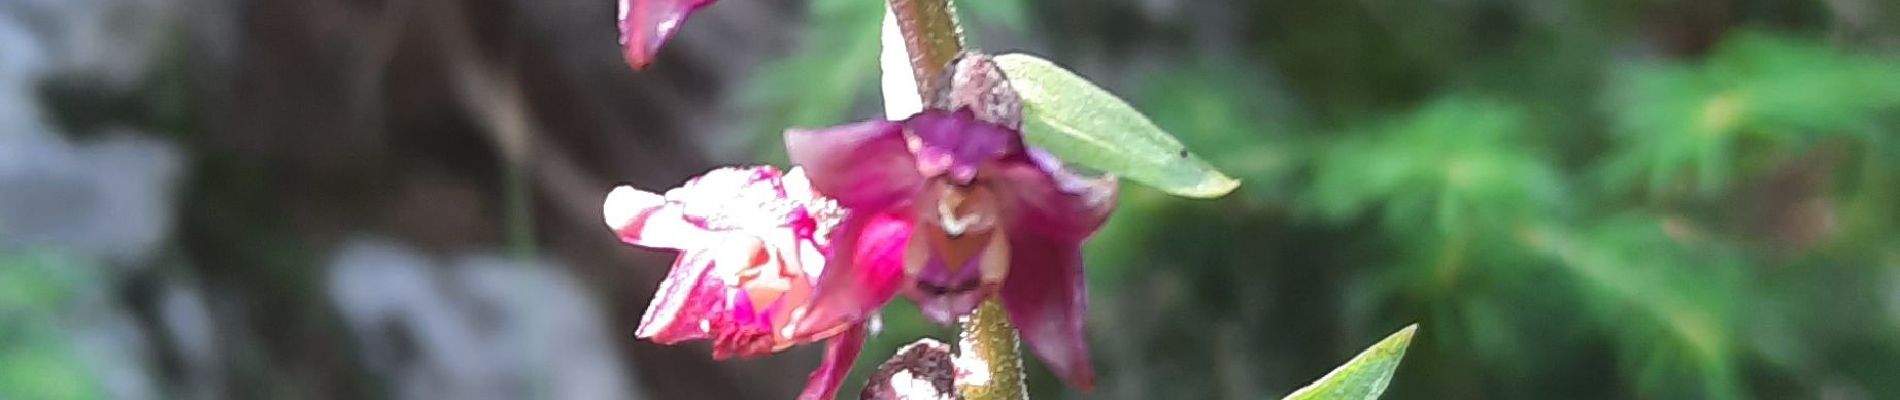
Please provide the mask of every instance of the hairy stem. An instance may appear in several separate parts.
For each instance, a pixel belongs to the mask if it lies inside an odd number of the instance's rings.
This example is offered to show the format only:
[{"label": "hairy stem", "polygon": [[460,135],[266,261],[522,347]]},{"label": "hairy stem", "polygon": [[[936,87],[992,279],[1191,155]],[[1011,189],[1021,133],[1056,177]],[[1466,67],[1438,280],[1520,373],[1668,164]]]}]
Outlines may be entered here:
[{"label": "hairy stem", "polygon": [[1004,309],[992,298],[986,301],[972,314],[961,321],[960,326],[959,352],[956,363],[961,373],[956,382],[959,394],[966,400],[1005,400],[1026,399],[1027,395],[1017,332],[1010,324]]},{"label": "hairy stem", "polygon": [[948,64],[962,49],[961,31],[956,18],[954,7],[949,0],[889,0],[889,4],[905,43],[914,77],[920,96],[928,97],[933,91],[931,86],[939,84]]}]

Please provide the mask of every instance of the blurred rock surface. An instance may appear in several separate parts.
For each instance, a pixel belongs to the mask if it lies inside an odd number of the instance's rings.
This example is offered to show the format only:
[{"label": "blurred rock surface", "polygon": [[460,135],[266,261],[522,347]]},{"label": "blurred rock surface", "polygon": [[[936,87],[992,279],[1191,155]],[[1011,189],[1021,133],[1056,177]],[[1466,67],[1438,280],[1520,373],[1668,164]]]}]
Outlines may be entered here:
[{"label": "blurred rock surface", "polygon": [[403,399],[509,399],[532,398],[563,399],[632,399],[631,385],[602,323],[601,309],[562,267],[548,262],[525,262],[494,255],[467,255],[444,264],[387,239],[358,238],[338,249],[331,263],[328,292],[361,345],[358,349],[374,372],[391,378],[391,394]]}]

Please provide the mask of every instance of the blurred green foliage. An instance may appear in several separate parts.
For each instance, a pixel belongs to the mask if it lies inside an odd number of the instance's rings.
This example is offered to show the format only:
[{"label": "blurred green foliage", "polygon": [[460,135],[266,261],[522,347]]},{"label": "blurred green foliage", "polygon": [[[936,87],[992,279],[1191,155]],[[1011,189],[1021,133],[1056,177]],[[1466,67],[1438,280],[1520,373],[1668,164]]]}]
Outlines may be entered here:
[{"label": "blurred green foliage", "polygon": [[[762,66],[740,95],[739,102],[749,119],[748,137],[753,138],[756,158],[763,162],[785,164],[781,133],[788,128],[811,128],[835,125],[848,120],[882,114],[874,111],[852,112],[856,110],[876,110],[879,69],[880,32],[885,12],[883,2],[854,0],[811,0],[809,4],[805,30],[792,54]],[[964,24],[982,29],[1020,29],[1026,17],[1025,0],[986,0],[960,3],[957,10]],[[975,37],[965,38],[972,45],[978,45]]]},{"label": "blurred green foliage", "polygon": [[1476,230],[1491,233],[1508,232],[1516,222],[1556,212],[1565,197],[1561,180],[1540,149],[1525,141],[1528,121],[1520,110],[1500,101],[1452,97],[1435,100],[1416,112],[1351,133],[1318,150],[1309,197],[1300,202],[1335,224],[1367,213],[1377,206],[1389,230],[1417,236],[1464,235]]},{"label": "blurred green foliage", "polygon": [[1891,146],[1878,139],[1883,133],[1880,117],[1900,107],[1900,66],[1890,57],[1874,57],[1845,53],[1814,42],[1793,40],[1756,32],[1733,33],[1705,60],[1693,63],[1640,63],[1625,66],[1605,97],[1612,116],[1612,131],[1622,147],[1605,166],[1612,187],[1642,187],[1653,193],[1668,194],[1672,185],[1687,179],[1699,193],[1712,193],[1724,189],[1735,174],[1758,173],[1763,163],[1738,164],[1737,156],[1770,157],[1837,137],[1873,148]]},{"label": "blurred green foliage", "polygon": [[786,160],[783,153],[782,132],[790,127],[808,128],[830,126],[846,120],[861,98],[874,96],[879,69],[877,59],[880,41],[878,34],[884,13],[881,3],[849,0],[814,0],[810,2],[807,26],[796,51],[784,58],[762,65],[739,99],[757,132],[748,136],[754,139],[759,161],[783,164]]},{"label": "blurred green foliage", "polygon": [[[1873,2],[1850,14],[1840,3],[1769,1],[1460,2],[1456,3],[1312,1],[1215,4],[1236,20],[1241,41],[1197,40],[1193,17],[1174,24],[1142,18],[1137,2],[1104,1],[1084,14],[1063,14],[1075,1],[1033,3],[1024,30],[1053,39],[1041,56],[1064,63],[1125,98],[1209,162],[1244,182],[1237,194],[1215,201],[1177,199],[1138,185],[1125,185],[1119,212],[1089,246],[1092,342],[1103,377],[1096,396],[1114,398],[1260,398],[1290,392],[1381,335],[1415,321],[1422,329],[1389,391],[1391,398],[1880,398],[1900,388],[1900,216],[1900,53],[1900,6]],[[814,24],[813,34],[853,38],[791,57],[844,60],[857,75],[841,86],[766,72],[752,86],[761,93],[836,100],[747,104],[811,117],[797,124],[763,113],[760,136],[775,138],[782,127],[839,123],[872,98],[876,22],[854,25]],[[872,365],[917,335],[947,336],[896,306],[859,365]],[[1032,366],[1032,389],[1039,399],[1064,396],[1060,383]],[[1169,46],[1106,46],[1089,40],[1141,41],[1142,31]],[[1119,22],[1097,30],[1063,18],[1078,15]],[[963,1],[966,12],[987,2]]]},{"label": "blurred green foliage", "polygon": [[60,257],[42,252],[0,252],[0,399],[85,399],[103,397],[92,370],[79,357],[70,334],[76,309],[86,288],[94,286],[96,278],[90,271]]}]

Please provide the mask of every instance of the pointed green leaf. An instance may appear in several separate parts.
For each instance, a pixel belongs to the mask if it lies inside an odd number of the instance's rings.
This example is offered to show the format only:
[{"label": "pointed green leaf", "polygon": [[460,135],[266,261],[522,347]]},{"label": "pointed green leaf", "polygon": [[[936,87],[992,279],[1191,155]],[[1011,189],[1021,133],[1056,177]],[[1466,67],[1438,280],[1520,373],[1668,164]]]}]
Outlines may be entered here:
[{"label": "pointed green leaf", "polygon": [[1174,195],[1202,198],[1220,197],[1235,189],[1240,183],[1214,169],[1211,165],[1186,150],[1184,146],[1127,103],[1083,78],[1046,60],[1023,54],[1006,54],[993,59],[1002,68],[1024,103],[1024,134],[1030,143],[1047,150],[1063,160],[1142,183]]},{"label": "pointed green leaf", "polygon": [[1340,399],[1369,400],[1378,398],[1387,387],[1418,325],[1413,324],[1387,337],[1313,383],[1287,396],[1286,399],[1304,400],[1309,399]]}]

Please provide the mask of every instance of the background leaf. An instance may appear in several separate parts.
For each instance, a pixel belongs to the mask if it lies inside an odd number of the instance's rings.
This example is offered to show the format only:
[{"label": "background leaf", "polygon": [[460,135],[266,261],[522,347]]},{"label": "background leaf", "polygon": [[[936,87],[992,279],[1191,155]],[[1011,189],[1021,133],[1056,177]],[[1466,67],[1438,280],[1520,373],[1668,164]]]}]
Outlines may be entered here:
[{"label": "background leaf", "polygon": [[1023,54],[1007,54],[995,58],[1024,100],[1024,133],[1030,142],[1051,152],[1066,161],[1120,176],[1181,196],[1207,198],[1222,196],[1237,188],[1239,182],[1214,169],[1211,165],[1186,150],[1179,142],[1125,102],[1081,77],[1046,60]]},{"label": "background leaf", "polygon": [[1414,323],[1380,341],[1312,384],[1290,394],[1286,399],[1376,399],[1386,389],[1418,326]]},{"label": "background leaf", "polygon": [[862,100],[870,93],[865,77],[878,74],[879,29],[885,7],[875,2],[840,0],[817,0],[808,4],[812,28],[804,32],[804,48],[788,57],[767,63],[754,74],[740,98],[741,107],[751,119],[751,134],[743,136],[752,142],[753,154],[759,162],[785,163],[782,133],[786,128],[799,127],[807,128],[828,126],[873,115]]}]

